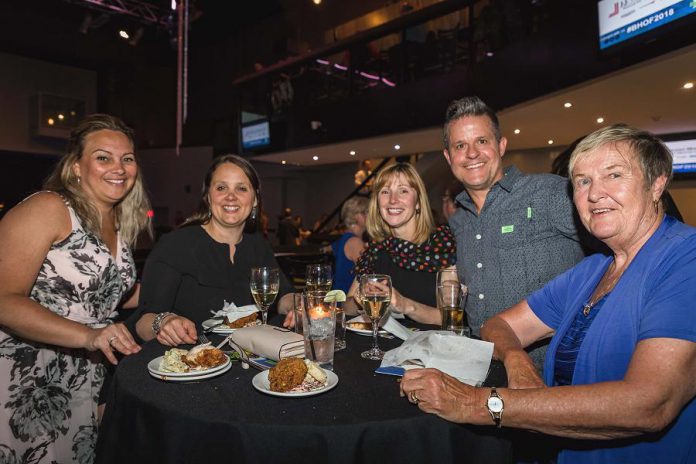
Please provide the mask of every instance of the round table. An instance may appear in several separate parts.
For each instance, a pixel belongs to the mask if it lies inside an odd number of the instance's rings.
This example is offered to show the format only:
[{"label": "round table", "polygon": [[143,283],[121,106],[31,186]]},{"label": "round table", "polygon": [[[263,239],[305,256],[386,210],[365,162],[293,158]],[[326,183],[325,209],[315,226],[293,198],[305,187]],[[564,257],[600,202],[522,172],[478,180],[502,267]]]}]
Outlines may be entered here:
[{"label": "round table", "polygon": [[[253,368],[244,370],[238,362],[225,374],[198,382],[172,383],[153,378],[148,373],[147,362],[163,354],[167,348],[154,341],[144,345],[141,353],[121,359],[109,391],[106,411],[100,428],[97,449],[97,463],[147,462],[180,463],[214,462],[255,463],[340,463],[479,462],[484,463],[511,462],[510,443],[496,427],[468,426],[450,423],[431,414],[424,413],[399,395],[399,378],[374,373],[380,362],[361,359],[360,353],[371,346],[371,338],[349,333],[346,338],[348,347],[335,354],[334,369],[340,381],[333,390],[314,396],[299,398],[274,397],[254,390],[251,379],[259,372]],[[486,383],[505,385],[505,370],[497,361],[492,366]],[[379,338],[382,349],[390,349],[399,345],[401,340]]]}]

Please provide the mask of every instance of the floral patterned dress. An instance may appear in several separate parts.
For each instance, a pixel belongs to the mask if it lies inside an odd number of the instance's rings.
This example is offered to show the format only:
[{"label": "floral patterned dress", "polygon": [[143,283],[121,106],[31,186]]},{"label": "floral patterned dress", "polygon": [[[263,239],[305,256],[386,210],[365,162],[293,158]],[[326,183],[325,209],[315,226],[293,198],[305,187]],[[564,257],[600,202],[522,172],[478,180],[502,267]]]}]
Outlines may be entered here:
[{"label": "floral patterned dress", "polygon": [[[88,352],[83,349],[71,349],[37,343],[11,335],[0,328],[0,463],[88,463],[93,461],[97,432],[97,400],[105,375],[104,357],[100,352]],[[67,238],[51,247],[42,265],[29,297],[59,315],[94,328],[106,326],[116,314],[116,307],[135,281],[135,268],[131,252],[119,237],[117,255],[114,259],[102,241],[84,229],[73,209],[68,206],[72,224],[72,232]]]}]

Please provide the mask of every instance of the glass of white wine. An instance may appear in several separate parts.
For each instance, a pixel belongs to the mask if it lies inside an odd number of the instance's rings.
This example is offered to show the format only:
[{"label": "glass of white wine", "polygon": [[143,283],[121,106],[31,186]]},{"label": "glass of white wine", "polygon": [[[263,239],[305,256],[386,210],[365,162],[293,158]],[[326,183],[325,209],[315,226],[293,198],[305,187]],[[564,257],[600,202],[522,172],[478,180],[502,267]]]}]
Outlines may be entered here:
[{"label": "glass of white wine", "polygon": [[251,269],[250,283],[250,287],[252,295],[256,304],[260,309],[262,313],[262,323],[266,326],[268,310],[275,300],[279,290],[279,271],[277,268],[265,267],[255,267]]},{"label": "glass of white wine", "polygon": [[364,358],[374,360],[381,360],[385,353],[379,349],[378,342],[379,322],[385,314],[390,304],[392,287],[391,279],[388,275],[376,274],[366,274],[359,277],[359,293],[360,303],[364,311],[365,316],[369,318],[372,323],[373,339],[373,348],[360,354]]},{"label": "glass of white wine", "polygon": [[316,264],[309,264],[306,268],[306,290],[312,292],[320,291],[327,292],[331,290],[333,281],[332,280],[332,268],[330,264],[322,264],[318,263]]}]

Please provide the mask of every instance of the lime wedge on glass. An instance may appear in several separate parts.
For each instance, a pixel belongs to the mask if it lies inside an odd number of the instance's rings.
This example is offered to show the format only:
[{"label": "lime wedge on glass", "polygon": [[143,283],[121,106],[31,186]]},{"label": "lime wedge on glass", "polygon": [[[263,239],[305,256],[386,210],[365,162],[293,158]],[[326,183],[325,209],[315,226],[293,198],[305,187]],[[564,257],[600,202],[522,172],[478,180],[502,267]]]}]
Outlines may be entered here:
[{"label": "lime wedge on glass", "polygon": [[341,290],[332,290],[326,293],[324,300],[326,302],[345,302],[346,300],[346,293]]}]

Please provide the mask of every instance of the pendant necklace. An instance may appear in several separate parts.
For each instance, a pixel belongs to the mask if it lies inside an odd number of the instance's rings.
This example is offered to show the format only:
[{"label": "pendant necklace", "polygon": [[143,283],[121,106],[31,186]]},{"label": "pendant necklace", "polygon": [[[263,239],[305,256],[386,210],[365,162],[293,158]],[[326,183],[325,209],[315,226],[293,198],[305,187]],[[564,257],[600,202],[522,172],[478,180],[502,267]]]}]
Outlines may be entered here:
[{"label": "pendant necklace", "polygon": [[[585,317],[589,316],[590,313],[594,306],[606,296],[615,286],[620,278],[622,273],[620,273],[610,281],[608,285],[605,285],[606,289],[601,290],[593,300],[592,296],[589,301],[583,306],[582,312]],[[612,262],[612,266],[614,265]]]}]

